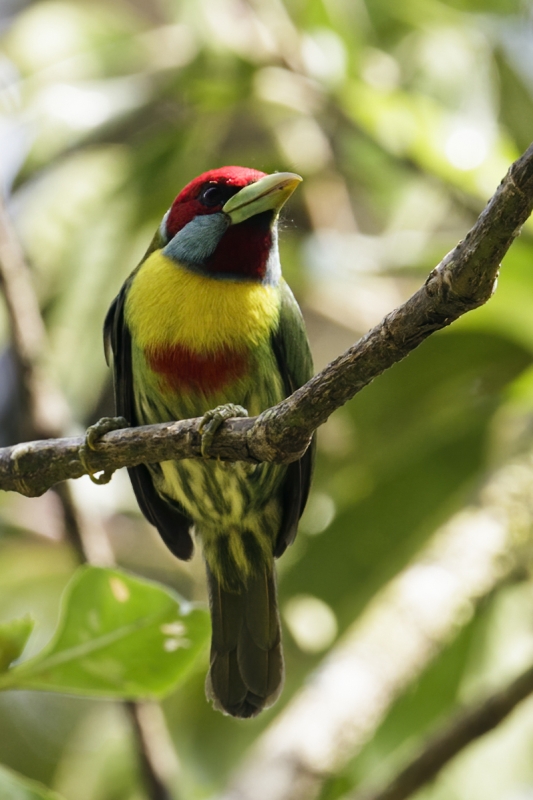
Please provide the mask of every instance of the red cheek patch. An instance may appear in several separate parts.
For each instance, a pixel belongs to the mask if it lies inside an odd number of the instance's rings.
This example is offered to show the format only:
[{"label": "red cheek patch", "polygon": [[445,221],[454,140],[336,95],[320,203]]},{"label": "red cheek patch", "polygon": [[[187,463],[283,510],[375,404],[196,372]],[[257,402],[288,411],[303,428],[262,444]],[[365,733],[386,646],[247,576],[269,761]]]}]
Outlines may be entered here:
[{"label": "red cheek patch", "polygon": [[145,354],[147,362],[151,370],[160,376],[163,391],[210,394],[216,393],[247,374],[249,363],[249,356],[246,351],[227,348],[221,349],[213,353],[203,354],[197,353],[182,345],[175,345],[158,349],[149,349]]}]

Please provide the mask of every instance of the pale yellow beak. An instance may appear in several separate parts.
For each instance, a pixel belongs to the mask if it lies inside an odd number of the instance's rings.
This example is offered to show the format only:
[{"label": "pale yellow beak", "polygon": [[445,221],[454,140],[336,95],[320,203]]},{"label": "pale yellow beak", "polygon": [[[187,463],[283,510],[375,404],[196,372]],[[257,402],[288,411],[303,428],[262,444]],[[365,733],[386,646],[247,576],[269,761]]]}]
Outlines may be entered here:
[{"label": "pale yellow beak", "polygon": [[264,211],[274,210],[277,214],[302,180],[300,176],[294,173],[281,172],[268,175],[242,189],[230,198],[221,210],[228,215],[232,224],[237,224]]}]

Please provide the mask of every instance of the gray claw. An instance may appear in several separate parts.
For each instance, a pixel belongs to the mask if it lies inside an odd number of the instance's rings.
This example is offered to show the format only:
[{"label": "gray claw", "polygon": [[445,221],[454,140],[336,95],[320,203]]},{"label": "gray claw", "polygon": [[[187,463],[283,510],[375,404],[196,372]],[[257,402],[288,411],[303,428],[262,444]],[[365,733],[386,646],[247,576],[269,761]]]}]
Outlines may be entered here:
[{"label": "gray claw", "polygon": [[96,471],[92,469],[89,463],[90,452],[97,450],[98,440],[107,433],[113,430],[129,427],[129,422],[123,417],[104,417],[87,429],[84,443],[78,450],[79,459],[86,470],[91,480],[96,484],[101,485],[109,483],[115,470],[111,469],[103,470],[101,475],[96,476]]},{"label": "gray claw", "polygon": [[230,403],[218,406],[206,412],[203,417],[199,427],[199,432],[201,435],[201,453],[204,458],[209,458],[209,452],[215,435],[219,428],[226,420],[237,417],[247,417],[248,413],[246,409],[239,405]]}]

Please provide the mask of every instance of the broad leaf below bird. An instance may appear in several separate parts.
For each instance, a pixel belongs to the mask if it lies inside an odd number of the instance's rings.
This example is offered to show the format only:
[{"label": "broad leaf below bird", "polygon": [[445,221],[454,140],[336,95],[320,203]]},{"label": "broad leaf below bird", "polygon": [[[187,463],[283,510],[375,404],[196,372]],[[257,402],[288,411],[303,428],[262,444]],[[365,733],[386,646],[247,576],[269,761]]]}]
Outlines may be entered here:
[{"label": "broad leaf below bird", "polygon": [[58,629],[50,644],[35,657],[22,663],[0,676],[0,689],[33,689],[118,698],[160,697],[172,689],[185,674],[205,645],[209,631],[208,616],[204,610],[190,607],[171,592],[156,584],[133,577],[121,571],[92,567],[82,567],[76,574],[66,589]]},{"label": "broad leaf below bird", "polygon": [[[116,412],[135,426],[203,415],[202,455],[208,455],[210,442],[222,420],[240,414],[256,415],[279,402],[312,377],[312,360],[300,310],[282,276],[277,243],[278,213],[302,178],[289,172],[270,175],[240,167],[225,167],[202,174],[182,190],[163,219],[142,262],[130,276],[110,308],[105,324],[106,353],[113,354]],[[137,466],[128,471],[141,509],[177,558],[190,559],[193,549],[191,526],[202,544],[207,573],[213,630],[207,692],[217,709],[238,717],[252,717],[277,700],[283,684],[283,665],[274,562],[293,541],[308,494],[313,462],[313,445],[303,457],[292,464],[224,465],[214,460],[184,460]]]}]

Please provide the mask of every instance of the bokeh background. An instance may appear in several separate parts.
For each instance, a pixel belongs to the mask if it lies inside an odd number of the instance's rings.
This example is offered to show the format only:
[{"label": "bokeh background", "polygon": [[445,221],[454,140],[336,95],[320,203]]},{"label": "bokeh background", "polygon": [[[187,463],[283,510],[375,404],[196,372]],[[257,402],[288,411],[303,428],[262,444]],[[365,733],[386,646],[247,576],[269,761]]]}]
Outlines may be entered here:
[{"label": "bokeh background", "polygon": [[[111,409],[111,388],[101,343],[102,320],[113,297],[144,251],[159,220],[181,187],[203,170],[228,164],[299,172],[305,180],[285,211],[280,242],[283,268],[304,312],[318,370],[418,288],[434,265],[465,235],[512,162],[533,138],[533,15],[528,0],[111,0],[0,0],[0,186],[30,265],[49,339],[42,366],[68,400],[68,430],[77,433]],[[278,564],[287,669],[286,691],[276,706],[252,722],[234,721],[212,711],[203,697],[208,655],[162,707],[181,767],[173,780],[181,798],[207,798],[222,790],[256,738],[273,725],[318,666],[350,633],[370,601],[375,600],[445,523],[471,504],[489,477],[527,454],[533,443],[533,229],[528,224],[504,261],[496,297],[432,338],[360,394],[320,430],[316,478],[297,542]],[[530,511],[517,505],[516,524],[521,544],[520,568],[494,573],[478,602],[468,604],[390,703],[365,746],[347,755],[321,791],[330,800],[391,773],[452,710],[513,677],[533,659],[533,587],[529,579]],[[4,693],[0,698],[0,762],[60,792],[68,800],[142,800],[145,796],[129,724],[119,705],[38,693]],[[76,566],[75,554],[63,539],[56,497],[52,492],[36,500],[5,493],[0,498],[0,619],[31,613],[39,622],[28,651],[35,652],[50,638],[57,619],[60,594]],[[433,800],[525,800],[533,797],[533,703],[530,699],[491,735],[466,750],[419,796]],[[139,514],[126,475],[117,473],[109,486],[97,487],[82,478],[71,487],[96,533],[106,532],[119,565],[173,587],[188,599],[205,600],[202,559],[187,565],[174,561]],[[0,441],[4,445],[18,441],[22,429],[7,317],[0,301]],[[403,659],[392,637],[383,636],[383,663]]]}]

